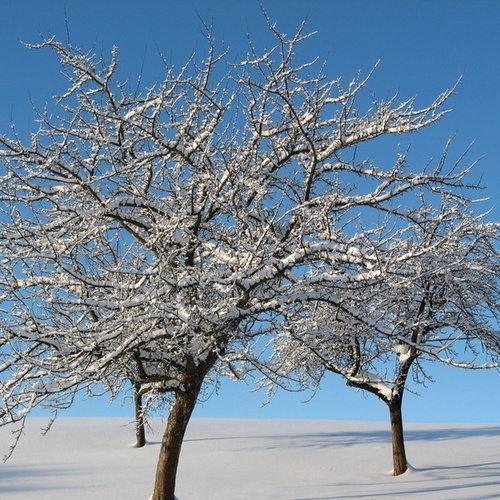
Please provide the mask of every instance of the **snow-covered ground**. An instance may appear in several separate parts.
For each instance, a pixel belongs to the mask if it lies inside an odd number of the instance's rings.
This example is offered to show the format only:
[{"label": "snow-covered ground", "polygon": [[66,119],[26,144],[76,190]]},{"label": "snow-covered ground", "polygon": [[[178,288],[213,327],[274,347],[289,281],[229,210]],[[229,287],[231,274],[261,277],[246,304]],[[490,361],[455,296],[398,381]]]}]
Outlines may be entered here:
[{"label": "snow-covered ground", "polygon": [[[178,478],[177,494],[180,500],[279,500],[378,499],[500,499],[500,425],[406,424],[407,450],[413,469],[401,477],[391,477],[390,437],[386,423],[313,420],[257,420],[195,419],[190,424],[183,450]],[[17,449],[9,460],[0,466],[0,498],[11,500],[145,500],[150,496],[163,425],[161,420],[153,420],[148,445],[145,449],[132,448],[134,426],[124,418],[60,418],[46,436],[40,435],[39,430],[46,420],[32,418]],[[12,436],[4,427],[0,432],[1,452],[6,451]]]}]

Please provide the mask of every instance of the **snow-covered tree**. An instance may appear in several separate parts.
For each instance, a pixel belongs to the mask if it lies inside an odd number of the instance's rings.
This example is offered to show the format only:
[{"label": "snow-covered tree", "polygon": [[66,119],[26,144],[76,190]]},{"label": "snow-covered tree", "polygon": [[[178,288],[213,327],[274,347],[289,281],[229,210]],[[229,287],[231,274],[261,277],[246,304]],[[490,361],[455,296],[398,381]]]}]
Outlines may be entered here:
[{"label": "snow-covered tree", "polygon": [[[443,106],[453,90],[446,91],[427,107],[415,108],[415,98],[399,103],[396,97],[359,110],[355,104],[369,80],[359,77],[344,87],[339,80],[329,80],[316,70],[313,63],[295,64],[294,52],[309,35],[301,29],[289,38],[270,26],[277,47],[261,54],[251,45],[247,60],[224,67],[224,54],[218,56],[210,37],[207,55],[200,63],[194,58],[178,71],[167,67],[162,83],[142,91],[119,79],[116,49],[107,64],[92,54],[47,38],[40,46],[54,50],[70,86],[39,117],[39,128],[27,142],[12,134],[0,136],[2,175],[0,181],[0,251],[2,307],[0,350],[1,423],[22,421],[37,404],[58,410],[70,406],[77,391],[118,394],[131,379],[137,381],[149,398],[170,396],[171,405],[157,468],[153,500],[173,500],[177,465],[184,433],[201,390],[218,365],[249,357],[254,337],[283,330],[283,312],[296,310],[296,304],[334,304],[347,299],[345,282],[370,282],[378,277],[370,268],[356,277],[348,266],[371,261],[371,249],[353,245],[346,224],[362,212],[382,213],[404,222],[413,215],[400,204],[402,197],[411,205],[426,191],[451,191],[462,184],[463,174],[439,170],[413,172],[399,159],[392,167],[379,168],[352,153],[357,145],[386,134],[406,134],[430,125],[447,113]],[[353,186],[353,177],[360,179],[359,188]]]},{"label": "snow-covered tree", "polygon": [[418,384],[426,381],[426,362],[439,362],[454,366],[471,369],[499,367],[500,335],[498,324],[500,309],[500,257],[496,246],[500,235],[500,224],[484,222],[482,216],[474,216],[466,202],[449,200],[445,198],[437,209],[425,204],[413,213],[415,223],[392,233],[386,228],[375,234],[353,237],[353,255],[365,253],[363,260],[356,258],[341,271],[334,262],[332,266],[346,278],[345,291],[334,301],[303,304],[285,313],[285,330],[273,339],[275,368],[271,373],[276,382],[294,376],[304,384],[318,385],[326,371],[343,376],[347,384],[374,394],[388,405],[391,423],[394,475],[403,474],[407,469],[403,430],[402,401],[410,373]]}]

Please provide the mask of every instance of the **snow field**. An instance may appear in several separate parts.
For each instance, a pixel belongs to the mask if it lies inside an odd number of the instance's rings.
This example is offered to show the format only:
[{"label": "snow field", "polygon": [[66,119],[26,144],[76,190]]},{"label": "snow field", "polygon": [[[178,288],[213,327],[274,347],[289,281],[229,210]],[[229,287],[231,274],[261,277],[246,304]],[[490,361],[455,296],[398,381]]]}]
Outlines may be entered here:
[{"label": "snow field", "polygon": [[[370,499],[492,499],[500,497],[500,425],[406,424],[407,452],[413,469],[397,478],[390,475],[391,463],[390,435],[387,423],[314,420],[193,419],[189,426],[178,472],[177,495],[180,500],[287,500]],[[152,419],[148,446],[139,450],[130,445],[134,438],[133,424],[124,418],[60,418],[49,433],[43,437],[38,430],[46,423],[44,419],[31,418],[18,448],[7,462],[0,465],[0,498],[12,500],[89,500],[146,500],[150,496],[164,421]],[[12,436],[7,428],[0,428],[0,444],[2,452],[7,449]]]}]

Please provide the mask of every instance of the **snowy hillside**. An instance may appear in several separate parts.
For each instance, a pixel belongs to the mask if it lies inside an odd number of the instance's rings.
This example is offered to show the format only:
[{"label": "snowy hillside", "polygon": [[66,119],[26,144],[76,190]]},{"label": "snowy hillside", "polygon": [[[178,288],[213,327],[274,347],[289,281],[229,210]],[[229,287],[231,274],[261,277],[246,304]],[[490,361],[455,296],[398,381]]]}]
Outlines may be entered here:
[{"label": "snowy hillside", "polygon": [[[390,475],[391,462],[390,439],[387,423],[333,421],[193,419],[184,445],[178,479],[177,495],[182,500],[313,500],[370,498],[375,499],[491,499],[500,497],[500,426],[411,424],[406,426],[408,456],[413,467],[411,471],[397,478]],[[153,420],[147,448],[139,449],[130,446],[134,435],[133,425],[125,419],[111,418],[60,418],[47,436],[41,436],[38,430],[46,421],[34,418],[29,421],[25,434],[11,459],[0,466],[0,498],[12,500],[89,500],[146,500],[150,495],[163,424],[160,420]],[[5,452],[11,439],[9,431],[3,427],[0,431],[1,452]]]}]

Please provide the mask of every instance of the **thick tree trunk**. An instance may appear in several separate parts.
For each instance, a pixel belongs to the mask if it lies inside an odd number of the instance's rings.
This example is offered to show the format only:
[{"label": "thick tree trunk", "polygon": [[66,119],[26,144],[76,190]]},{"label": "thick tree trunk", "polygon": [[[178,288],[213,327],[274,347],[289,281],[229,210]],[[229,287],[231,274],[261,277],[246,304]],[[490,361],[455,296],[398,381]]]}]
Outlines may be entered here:
[{"label": "thick tree trunk", "polygon": [[174,403],[171,408],[165,431],[162,440],[156,473],[154,491],[151,500],[176,500],[174,495],[177,471],[182,445],[186,429],[195,406],[204,378],[217,359],[216,355],[212,353],[202,365],[195,366],[191,359],[188,363],[183,380],[183,389],[176,392]]},{"label": "thick tree trunk", "polygon": [[157,467],[154,492],[151,500],[174,500],[175,485],[177,470],[180,454],[185,432],[191,415],[196,403],[196,396],[184,392],[177,394],[175,401],[171,409],[166,428],[162,441]]},{"label": "thick tree trunk", "polygon": [[390,413],[392,440],[393,464],[393,474],[396,476],[403,474],[408,469],[405,449],[402,414],[402,396],[397,396],[388,404]]},{"label": "thick tree trunk", "polygon": [[145,426],[143,409],[142,402],[142,397],[140,391],[141,385],[137,381],[134,385],[134,399],[135,411],[136,433],[136,447],[140,448],[145,446],[146,442],[145,433]]}]

